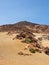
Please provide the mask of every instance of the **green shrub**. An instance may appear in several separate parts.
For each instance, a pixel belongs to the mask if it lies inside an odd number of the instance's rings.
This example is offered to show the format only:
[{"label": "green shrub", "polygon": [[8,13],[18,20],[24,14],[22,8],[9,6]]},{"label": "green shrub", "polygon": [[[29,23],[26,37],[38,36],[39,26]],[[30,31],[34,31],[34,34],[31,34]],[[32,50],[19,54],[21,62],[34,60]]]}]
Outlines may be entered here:
[{"label": "green shrub", "polygon": [[31,49],[28,50],[32,53],[35,53],[35,50],[31,48]]},{"label": "green shrub", "polygon": [[24,37],[19,37],[20,40],[24,39],[22,38]]},{"label": "green shrub", "polygon": [[28,38],[24,41],[28,44],[31,43],[31,39]]}]

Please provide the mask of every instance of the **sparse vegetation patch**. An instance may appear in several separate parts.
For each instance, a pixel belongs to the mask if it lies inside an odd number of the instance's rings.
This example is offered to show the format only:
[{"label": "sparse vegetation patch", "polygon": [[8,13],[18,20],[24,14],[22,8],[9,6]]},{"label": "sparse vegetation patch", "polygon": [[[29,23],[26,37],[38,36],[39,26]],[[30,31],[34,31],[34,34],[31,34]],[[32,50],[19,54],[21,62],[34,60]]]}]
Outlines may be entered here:
[{"label": "sparse vegetation patch", "polygon": [[32,48],[28,50],[32,53],[35,53],[35,49]]}]

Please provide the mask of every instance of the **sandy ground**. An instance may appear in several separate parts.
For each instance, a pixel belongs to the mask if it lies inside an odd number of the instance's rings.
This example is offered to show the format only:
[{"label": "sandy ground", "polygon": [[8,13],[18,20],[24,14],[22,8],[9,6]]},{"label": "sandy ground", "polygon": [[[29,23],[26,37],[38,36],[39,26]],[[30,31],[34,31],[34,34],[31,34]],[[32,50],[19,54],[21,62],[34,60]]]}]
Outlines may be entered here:
[{"label": "sandy ground", "polygon": [[[49,56],[43,53],[36,53],[31,55],[33,56],[20,56],[17,54],[19,51],[23,51],[25,53],[31,53],[27,50],[24,50],[24,49],[26,45],[26,44],[20,42],[22,41],[18,40],[12,40],[13,37],[15,37],[15,34],[10,36],[9,35],[5,35],[8,33],[4,33],[0,32],[0,65],[49,65]],[[43,41],[43,43],[44,43],[44,42]],[[46,43],[45,42],[45,44],[46,44]]]},{"label": "sandy ground", "polygon": [[[49,40],[42,40],[42,44],[45,48],[46,46],[49,47]],[[42,37],[43,34],[39,33],[41,34],[35,33],[34,33],[36,36],[36,38]]]}]

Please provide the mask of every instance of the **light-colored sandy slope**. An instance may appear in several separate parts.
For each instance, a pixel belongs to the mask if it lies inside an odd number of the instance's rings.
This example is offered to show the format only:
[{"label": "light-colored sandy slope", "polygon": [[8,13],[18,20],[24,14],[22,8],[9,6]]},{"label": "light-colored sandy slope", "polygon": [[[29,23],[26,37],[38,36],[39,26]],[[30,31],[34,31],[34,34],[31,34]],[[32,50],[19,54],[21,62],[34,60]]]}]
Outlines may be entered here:
[{"label": "light-colored sandy slope", "polygon": [[45,47],[49,47],[49,41],[47,40],[43,40],[42,43],[43,46]]},{"label": "light-colored sandy slope", "polygon": [[[42,45],[45,47],[49,47],[49,40],[42,40]],[[47,34],[37,33],[33,33],[37,36],[35,38],[39,39],[37,38],[42,37],[42,35],[46,35]]]},{"label": "light-colored sandy slope", "polygon": [[21,56],[17,55],[17,52],[22,51],[25,53],[31,53],[27,50],[24,50],[24,47],[27,45],[23,43],[20,42],[22,41],[16,40],[12,40],[13,37],[15,37],[15,35],[11,36],[6,35],[6,33],[2,33],[1,31],[0,36],[0,65],[49,65],[49,56],[48,56],[43,53],[36,53],[31,55],[33,56]]}]

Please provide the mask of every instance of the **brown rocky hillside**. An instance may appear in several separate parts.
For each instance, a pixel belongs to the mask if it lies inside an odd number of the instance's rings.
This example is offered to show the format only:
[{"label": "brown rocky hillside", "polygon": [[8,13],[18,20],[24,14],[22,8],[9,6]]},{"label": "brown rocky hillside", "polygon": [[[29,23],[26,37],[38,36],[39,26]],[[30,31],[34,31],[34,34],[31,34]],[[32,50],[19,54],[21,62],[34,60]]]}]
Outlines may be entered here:
[{"label": "brown rocky hillside", "polygon": [[47,25],[42,25],[33,23],[26,21],[20,21],[20,22],[13,24],[9,24],[0,26],[0,32],[11,31],[20,31],[18,32],[23,31],[30,31],[36,33],[49,33],[49,26]]}]

